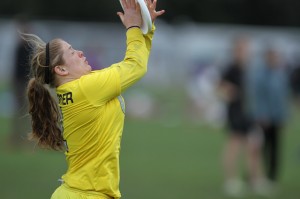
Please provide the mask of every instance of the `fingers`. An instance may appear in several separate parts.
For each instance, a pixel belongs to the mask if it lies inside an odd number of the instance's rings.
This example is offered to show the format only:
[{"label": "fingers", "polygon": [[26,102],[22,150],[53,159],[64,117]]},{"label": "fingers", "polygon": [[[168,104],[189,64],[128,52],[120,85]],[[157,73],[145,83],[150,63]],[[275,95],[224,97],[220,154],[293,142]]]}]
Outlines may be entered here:
[{"label": "fingers", "polygon": [[140,14],[141,10],[139,3],[136,3],[136,9]]},{"label": "fingers", "polygon": [[120,18],[120,19],[122,22],[123,24],[124,20],[124,14],[121,12],[117,12],[117,14]]},{"label": "fingers", "polygon": [[145,2],[149,10],[151,9],[151,3],[150,5],[151,1],[149,0],[145,0]]},{"label": "fingers", "polygon": [[123,12],[117,12],[117,14],[120,18],[123,24],[126,28],[132,26],[141,26],[142,22],[141,10],[140,5],[135,1],[137,0],[120,0],[121,4],[123,4]]},{"label": "fingers", "polygon": [[154,9],[156,9],[157,1],[158,0],[153,0],[152,5]]},{"label": "fingers", "polygon": [[156,18],[164,14],[165,12],[165,10],[156,11],[157,1],[158,0],[145,0],[147,6],[151,16],[152,21],[154,22]]},{"label": "fingers", "polygon": [[132,3],[132,0],[128,0],[127,3],[128,3],[128,7],[131,7]]},{"label": "fingers", "polygon": [[136,8],[136,4],[137,4],[135,0],[128,0],[129,2],[129,6],[132,8]]},{"label": "fingers", "polygon": [[145,0],[146,4],[149,9],[155,10],[156,9],[157,1],[158,0]]},{"label": "fingers", "polygon": [[121,4],[123,8],[123,10],[126,9],[131,9],[129,8],[133,9],[136,9],[137,7],[138,6],[139,6],[138,2],[135,0],[120,0]]},{"label": "fingers", "polygon": [[149,0],[144,0],[148,8],[150,7],[150,4]]},{"label": "fingers", "polygon": [[165,10],[161,10],[156,12],[157,16],[160,16],[164,14],[165,12]]},{"label": "fingers", "polygon": [[123,10],[128,8],[127,1],[125,0],[120,0]]}]

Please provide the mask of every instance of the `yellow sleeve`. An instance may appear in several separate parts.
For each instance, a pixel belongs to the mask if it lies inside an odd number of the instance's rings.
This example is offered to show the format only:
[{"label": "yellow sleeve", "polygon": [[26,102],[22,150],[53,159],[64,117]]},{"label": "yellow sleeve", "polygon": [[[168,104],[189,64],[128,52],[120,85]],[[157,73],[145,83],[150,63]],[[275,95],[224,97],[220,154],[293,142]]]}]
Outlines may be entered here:
[{"label": "yellow sleeve", "polygon": [[127,38],[127,48],[124,60],[112,66],[118,69],[120,75],[121,91],[122,92],[139,80],[147,71],[147,66],[150,52],[151,48],[151,42],[153,33],[148,35],[144,36],[139,28],[131,28],[126,32]]},{"label": "yellow sleeve", "polygon": [[152,41],[154,34],[154,33],[156,29],[156,28],[153,22],[152,27],[152,29],[148,34],[144,35],[145,40],[147,49],[148,49],[149,53],[151,52],[152,45]]}]

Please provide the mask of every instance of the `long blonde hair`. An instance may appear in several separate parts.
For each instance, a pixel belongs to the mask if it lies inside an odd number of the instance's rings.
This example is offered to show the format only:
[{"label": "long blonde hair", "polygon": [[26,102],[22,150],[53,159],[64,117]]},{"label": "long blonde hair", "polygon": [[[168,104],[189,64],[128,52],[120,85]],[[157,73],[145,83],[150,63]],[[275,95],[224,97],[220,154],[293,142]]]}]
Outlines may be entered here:
[{"label": "long blonde hair", "polygon": [[[61,44],[62,39],[54,39],[49,42],[49,65],[46,67],[46,43],[36,35],[21,33],[20,36],[29,43],[33,50],[30,57],[30,79],[27,86],[27,94],[29,102],[29,113],[31,116],[32,131],[29,135],[29,139],[37,141],[38,145],[44,148],[48,148],[56,150],[60,150],[64,147],[61,126],[61,117],[59,108],[57,102],[51,94],[46,84],[49,84],[50,89],[56,86],[55,80],[54,69],[55,66],[63,64],[64,62],[62,55],[63,55]],[[46,82],[46,70],[49,70],[48,76],[49,82]]]}]

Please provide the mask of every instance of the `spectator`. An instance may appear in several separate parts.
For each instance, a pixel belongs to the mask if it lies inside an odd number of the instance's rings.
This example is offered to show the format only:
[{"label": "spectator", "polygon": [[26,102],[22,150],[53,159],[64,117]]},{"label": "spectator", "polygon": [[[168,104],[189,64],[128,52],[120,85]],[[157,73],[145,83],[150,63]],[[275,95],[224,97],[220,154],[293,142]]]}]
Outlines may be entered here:
[{"label": "spectator", "polygon": [[251,73],[250,96],[249,94],[253,119],[262,127],[264,136],[263,153],[263,157],[267,177],[272,184],[277,182],[279,173],[282,129],[287,117],[288,106],[289,88],[288,71],[277,49],[273,48],[267,48],[263,54],[263,58],[257,65],[253,67],[253,71]]}]

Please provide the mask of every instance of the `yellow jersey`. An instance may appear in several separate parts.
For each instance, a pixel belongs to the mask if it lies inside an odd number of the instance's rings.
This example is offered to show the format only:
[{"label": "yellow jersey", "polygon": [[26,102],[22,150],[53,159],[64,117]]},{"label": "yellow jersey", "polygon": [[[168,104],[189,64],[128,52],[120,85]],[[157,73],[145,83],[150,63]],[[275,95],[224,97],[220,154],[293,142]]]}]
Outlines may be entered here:
[{"label": "yellow jersey", "polygon": [[127,47],[124,60],[109,67],[102,70],[93,71],[89,74],[83,76],[79,79],[69,82],[57,87],[56,91],[63,118],[63,135],[66,145],[66,151],[65,153],[68,166],[67,172],[62,176],[62,180],[70,187],[85,191],[95,191],[100,192],[114,198],[120,198],[119,184],[120,176],[119,161],[120,145],[124,123],[125,111],[125,104],[121,93],[141,78],[147,72],[147,65],[151,47],[152,39],[155,28],[153,24],[152,32],[144,36],[139,28],[132,28],[127,31]]}]

